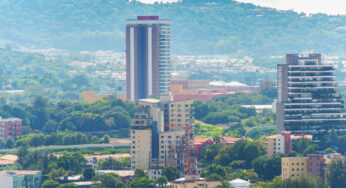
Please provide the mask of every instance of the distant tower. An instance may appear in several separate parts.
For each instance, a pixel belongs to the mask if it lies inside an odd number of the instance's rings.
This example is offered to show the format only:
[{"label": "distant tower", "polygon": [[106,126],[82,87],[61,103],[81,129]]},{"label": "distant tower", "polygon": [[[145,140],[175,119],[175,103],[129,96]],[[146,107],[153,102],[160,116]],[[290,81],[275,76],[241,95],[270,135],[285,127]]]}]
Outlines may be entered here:
[{"label": "distant tower", "polygon": [[276,107],[277,132],[284,130],[290,131],[294,133],[315,134],[328,131],[332,129],[339,130],[346,130],[346,116],[343,112],[344,105],[341,96],[337,94],[335,89],[336,85],[333,74],[334,70],[333,66],[329,64],[323,64],[321,61],[321,54],[288,54],[286,57],[286,64],[278,64],[277,69],[277,81],[278,97]]},{"label": "distant tower", "polygon": [[170,21],[161,19],[157,16],[138,16],[137,19],[130,19],[126,21],[126,81],[127,99],[130,100],[135,101],[146,98],[151,95],[161,95],[168,91],[169,91],[171,65],[170,60]]}]

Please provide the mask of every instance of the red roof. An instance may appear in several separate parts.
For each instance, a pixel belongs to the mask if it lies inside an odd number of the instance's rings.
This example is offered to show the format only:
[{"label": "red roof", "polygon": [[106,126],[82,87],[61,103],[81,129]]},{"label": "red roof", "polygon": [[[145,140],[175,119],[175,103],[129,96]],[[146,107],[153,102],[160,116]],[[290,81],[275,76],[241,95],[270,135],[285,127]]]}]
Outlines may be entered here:
[{"label": "red roof", "polygon": [[194,137],[194,143],[195,145],[199,144],[203,144],[207,142],[211,142],[209,141],[213,142],[213,140],[208,138],[200,138]]},{"label": "red roof", "polygon": [[233,144],[238,141],[241,140],[246,140],[243,138],[233,138],[222,136],[220,136],[220,142],[223,143],[228,144],[226,145]]}]

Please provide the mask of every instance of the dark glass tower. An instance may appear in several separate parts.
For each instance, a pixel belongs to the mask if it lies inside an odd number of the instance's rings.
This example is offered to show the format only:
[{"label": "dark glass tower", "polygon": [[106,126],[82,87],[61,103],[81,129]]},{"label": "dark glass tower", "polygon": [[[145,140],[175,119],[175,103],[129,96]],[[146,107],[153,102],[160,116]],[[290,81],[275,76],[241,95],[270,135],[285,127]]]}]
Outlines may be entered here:
[{"label": "dark glass tower", "polygon": [[322,64],[321,59],[321,54],[288,54],[286,57],[286,64],[279,64],[277,68],[277,85],[278,89],[277,110],[277,131],[287,130],[294,133],[313,134],[323,133],[332,129],[339,130],[346,130],[346,114],[343,113],[343,102],[341,96],[335,92],[336,85],[333,74],[334,70],[333,65]]}]

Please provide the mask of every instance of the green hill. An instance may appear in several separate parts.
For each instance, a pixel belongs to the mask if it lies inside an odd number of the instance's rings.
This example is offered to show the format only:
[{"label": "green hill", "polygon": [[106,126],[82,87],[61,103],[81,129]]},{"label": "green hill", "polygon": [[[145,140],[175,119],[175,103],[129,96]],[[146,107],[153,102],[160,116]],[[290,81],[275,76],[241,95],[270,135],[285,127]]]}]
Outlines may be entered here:
[{"label": "green hill", "polygon": [[162,18],[171,19],[172,52],[176,54],[234,54],[232,53],[251,55],[282,55],[288,53],[296,53],[306,50],[312,50],[323,53],[346,55],[346,16],[329,16],[322,14],[308,16],[290,11],[277,11],[273,9],[263,8],[250,4],[239,3],[229,0],[186,0],[178,3],[149,5],[136,2],[130,3],[126,0],[22,0],[1,0],[0,5],[0,40],[11,41],[24,46],[34,48],[43,48],[52,47],[70,50],[107,50],[124,51],[124,19],[134,18],[138,15],[158,15]]}]

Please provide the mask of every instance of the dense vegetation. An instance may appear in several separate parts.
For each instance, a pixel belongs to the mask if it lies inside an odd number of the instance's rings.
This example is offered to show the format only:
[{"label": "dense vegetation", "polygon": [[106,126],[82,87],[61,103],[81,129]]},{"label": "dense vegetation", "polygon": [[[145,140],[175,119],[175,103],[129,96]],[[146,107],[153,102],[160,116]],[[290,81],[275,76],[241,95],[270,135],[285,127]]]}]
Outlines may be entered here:
[{"label": "dense vegetation", "polygon": [[[264,154],[265,146],[262,140],[253,141],[248,139],[245,141],[241,140],[230,146],[218,143],[206,146],[199,157],[199,162],[205,165],[205,169],[201,175],[206,178],[219,180],[223,181],[227,181],[239,178],[248,180],[252,183],[256,183],[260,187],[317,187],[323,184],[319,178],[311,177],[305,177],[295,180],[281,180],[280,173],[281,175],[281,157],[287,157],[306,156],[307,153],[311,154],[318,153],[318,145],[307,139],[298,139],[293,146],[292,152],[287,155],[283,154],[275,154],[268,158]],[[345,184],[346,166],[344,160],[337,160],[332,162],[328,168],[330,174],[328,177],[328,183],[334,187],[341,187]],[[329,148],[325,152],[336,152]]]},{"label": "dense vegetation", "polygon": [[138,15],[156,15],[171,20],[172,40],[172,52],[179,54],[230,54],[234,53],[242,54],[280,55],[290,52],[299,52],[312,49],[319,52],[331,54],[345,54],[346,33],[343,28],[346,21],[346,16],[330,16],[319,14],[308,16],[290,11],[277,11],[273,9],[257,7],[251,4],[244,4],[229,0],[184,0],[178,3],[148,5],[133,1],[130,4],[128,0],[83,1],[75,0],[57,0],[51,1],[33,0],[27,1],[3,0],[0,5],[0,17],[2,21],[0,28],[0,38],[9,41],[14,41],[13,46],[18,44],[33,47],[53,47],[72,50],[93,50],[110,49],[118,51],[124,51],[124,20],[134,18]]},{"label": "dense vegetation", "polygon": [[194,127],[195,136],[200,137],[207,137],[211,138],[215,136],[222,136],[220,135],[235,137],[242,137],[250,128],[255,130],[248,135],[252,138],[258,138],[263,135],[267,135],[273,132],[272,128],[267,131],[256,130],[255,127],[259,127],[275,125],[275,115],[269,110],[263,110],[260,112],[256,112],[255,108],[250,108],[240,107],[244,104],[252,105],[257,104],[271,104],[273,99],[263,94],[259,93],[251,94],[237,93],[233,95],[223,95],[215,97],[211,100],[204,102],[198,100],[194,101],[195,111],[195,117],[196,119],[212,125],[223,124],[223,128],[204,124],[197,121]]},{"label": "dense vegetation", "polygon": [[[33,52],[27,52],[17,51],[6,48],[7,49],[0,49],[0,89],[9,90],[24,90],[24,93],[15,93],[9,94],[5,92],[0,92],[1,103],[22,102],[27,102],[36,96],[41,95],[47,96],[52,101],[79,101],[80,95],[83,91],[90,90],[98,91],[101,86],[109,86],[116,87],[115,81],[109,77],[95,74],[97,71],[101,71],[110,70],[108,71],[122,70],[122,67],[114,64],[106,63],[102,64],[94,62],[94,56],[87,54],[68,52],[61,52],[53,58],[47,58],[44,54]],[[77,61],[85,64],[83,68],[72,63]]]},{"label": "dense vegetation", "polygon": [[57,131],[71,130],[69,131],[105,131],[124,128],[129,128],[131,116],[136,110],[136,104],[132,102],[112,98],[108,98],[91,104],[84,103],[70,102],[50,103],[46,97],[39,96],[30,104],[18,104],[10,105],[2,103],[0,107],[0,116],[4,118],[13,117],[21,118],[25,127],[25,133],[38,131],[42,131],[45,133],[54,133]]}]

